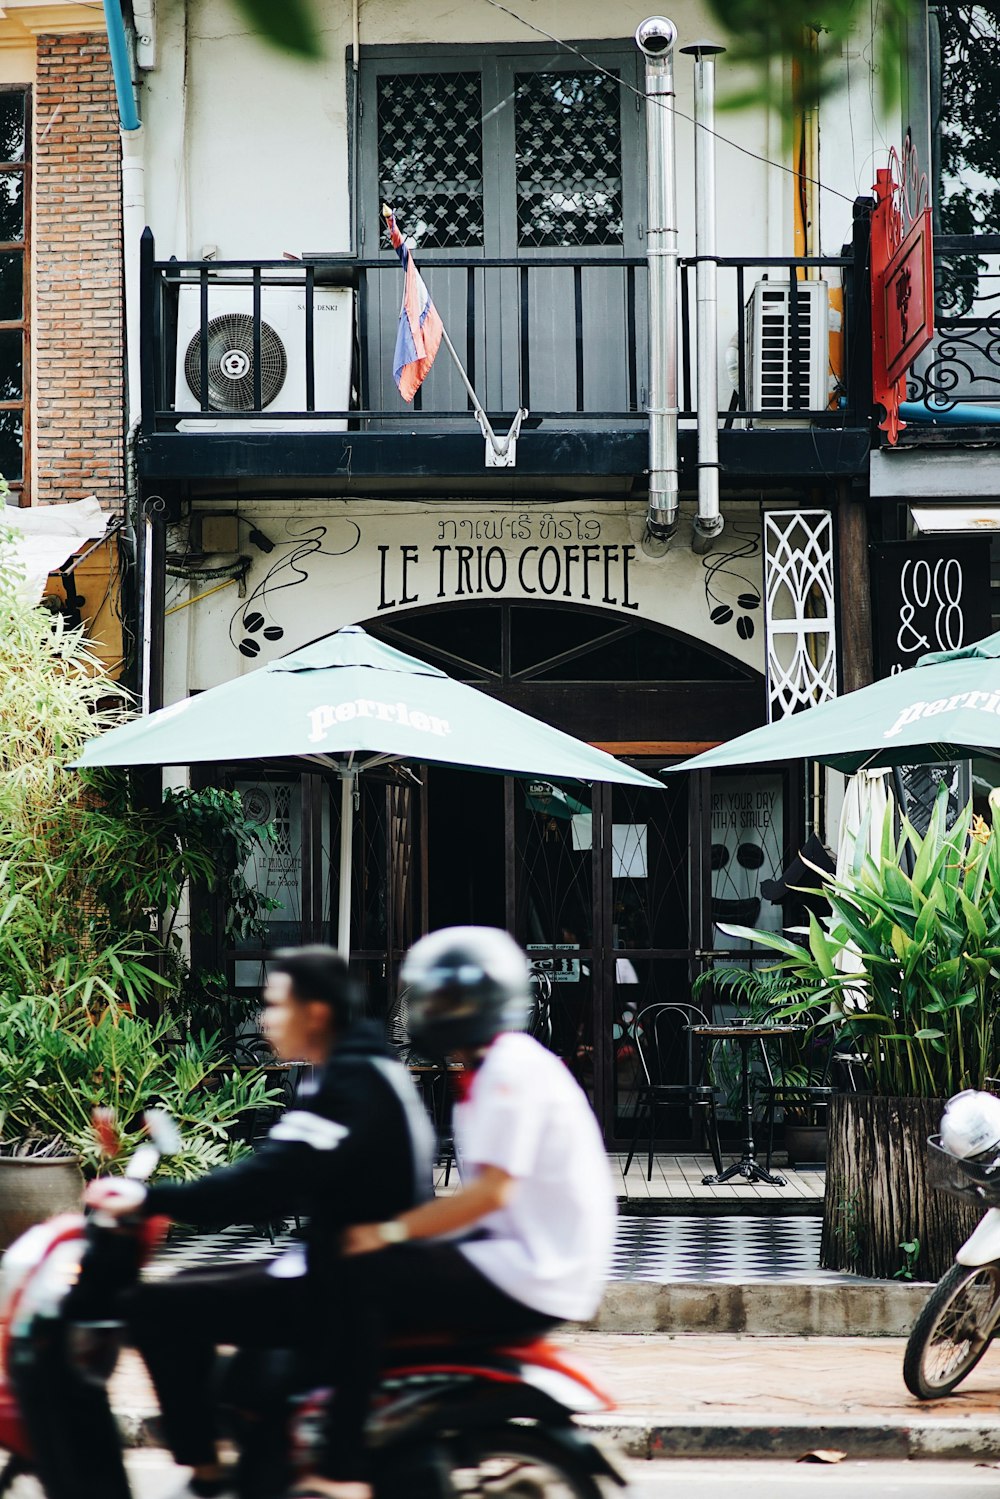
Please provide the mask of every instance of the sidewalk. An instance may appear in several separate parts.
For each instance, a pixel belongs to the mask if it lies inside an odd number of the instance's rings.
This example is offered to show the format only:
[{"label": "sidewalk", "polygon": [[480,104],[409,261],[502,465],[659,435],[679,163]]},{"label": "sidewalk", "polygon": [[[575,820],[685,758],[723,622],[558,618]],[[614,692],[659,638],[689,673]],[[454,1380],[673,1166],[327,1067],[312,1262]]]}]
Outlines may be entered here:
[{"label": "sidewalk", "polygon": [[[950,1457],[1000,1457],[1000,1350],[988,1353],[979,1369],[947,1400],[924,1404],[909,1397],[902,1382],[903,1339],[874,1339],[632,1335],[567,1332],[556,1338],[619,1401],[616,1412],[583,1420],[625,1457],[797,1457],[816,1448],[835,1448],[855,1458]],[[127,1350],[112,1385],[112,1401],[130,1445],[156,1445],[154,1396],[138,1356]]]}]

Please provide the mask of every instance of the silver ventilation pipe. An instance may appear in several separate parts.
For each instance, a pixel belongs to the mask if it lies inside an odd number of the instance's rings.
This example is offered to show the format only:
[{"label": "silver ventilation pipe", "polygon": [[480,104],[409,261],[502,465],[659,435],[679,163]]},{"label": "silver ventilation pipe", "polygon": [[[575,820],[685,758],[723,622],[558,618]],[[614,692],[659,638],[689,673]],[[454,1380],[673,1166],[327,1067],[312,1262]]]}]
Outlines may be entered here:
[{"label": "silver ventilation pipe", "polygon": [[676,531],[679,501],[678,451],[678,360],[677,313],[678,243],[675,169],[673,48],[678,34],[672,20],[653,16],[640,23],[634,38],[645,59],[647,159],[647,249],[650,333],[649,358],[649,468],[647,530],[654,539],[669,540]]},{"label": "silver ventilation pipe", "polygon": [[719,497],[717,275],[715,125],[715,57],[726,50],[722,45],[700,40],[680,50],[694,58],[696,248],[698,492],[698,510],[693,524],[692,547],[697,554],[707,553],[724,528]]}]

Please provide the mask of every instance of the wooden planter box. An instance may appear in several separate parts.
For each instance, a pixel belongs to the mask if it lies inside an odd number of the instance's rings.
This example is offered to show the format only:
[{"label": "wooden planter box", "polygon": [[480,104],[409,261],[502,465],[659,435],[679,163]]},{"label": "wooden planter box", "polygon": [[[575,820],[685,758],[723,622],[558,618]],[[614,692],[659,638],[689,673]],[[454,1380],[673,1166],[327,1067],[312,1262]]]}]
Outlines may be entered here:
[{"label": "wooden planter box", "polygon": [[900,1243],[919,1240],[920,1249],[912,1268],[915,1279],[937,1281],[951,1265],[955,1252],[982,1216],[981,1212],[928,1187],[926,1176],[926,1139],[938,1131],[945,1100],[885,1098],[859,1094],[833,1095],[829,1105],[826,1188],[821,1254],[822,1267],[883,1279],[893,1278],[906,1261]]}]

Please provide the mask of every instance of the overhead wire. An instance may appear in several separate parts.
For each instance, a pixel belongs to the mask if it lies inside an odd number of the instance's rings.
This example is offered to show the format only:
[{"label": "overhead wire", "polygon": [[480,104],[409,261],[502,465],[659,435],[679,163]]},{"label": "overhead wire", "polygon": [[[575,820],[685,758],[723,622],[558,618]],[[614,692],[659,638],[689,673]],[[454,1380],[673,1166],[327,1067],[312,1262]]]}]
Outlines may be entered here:
[{"label": "overhead wire", "polygon": [[499,0],[484,0],[485,4],[504,13],[528,29],[578,57],[590,67],[637,97],[662,108],[672,108],[673,113],[733,149],[771,168],[788,174],[852,204],[854,199],[816,178],[804,176],[793,166],[772,160],[699,121],[682,110],[646,93],[593,59],[573,44],[562,39],[521,15]]}]

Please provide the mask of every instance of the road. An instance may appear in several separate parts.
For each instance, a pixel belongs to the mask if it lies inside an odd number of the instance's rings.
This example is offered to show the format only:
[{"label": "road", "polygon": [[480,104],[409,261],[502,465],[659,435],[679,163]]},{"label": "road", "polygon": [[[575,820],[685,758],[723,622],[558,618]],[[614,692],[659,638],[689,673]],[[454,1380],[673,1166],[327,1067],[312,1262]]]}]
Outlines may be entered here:
[{"label": "road", "polygon": [[[833,1466],[764,1461],[658,1461],[625,1464],[633,1499],[732,1499],[735,1492],[742,1499],[863,1499],[937,1499],[943,1495],[963,1499],[1000,1499],[1000,1469],[961,1462],[846,1462]],[[136,1499],[166,1499],[178,1489],[182,1475],[162,1452],[142,1451],[129,1454],[129,1468]],[[39,1491],[34,1482],[23,1478],[14,1487],[11,1499],[37,1499]]]}]

